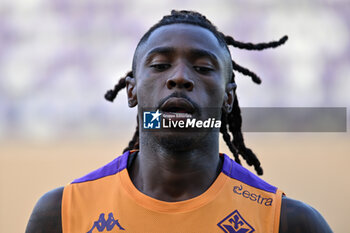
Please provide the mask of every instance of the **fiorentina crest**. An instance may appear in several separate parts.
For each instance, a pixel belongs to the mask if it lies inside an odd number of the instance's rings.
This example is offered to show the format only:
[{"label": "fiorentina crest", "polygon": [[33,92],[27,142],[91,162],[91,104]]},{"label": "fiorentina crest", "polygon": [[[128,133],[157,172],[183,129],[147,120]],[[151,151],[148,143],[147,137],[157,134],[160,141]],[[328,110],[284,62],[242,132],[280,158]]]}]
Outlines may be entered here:
[{"label": "fiorentina crest", "polygon": [[255,231],[253,227],[250,225],[248,223],[241,215],[238,211],[239,210],[236,210],[230,214],[217,224],[225,233],[252,233]]}]

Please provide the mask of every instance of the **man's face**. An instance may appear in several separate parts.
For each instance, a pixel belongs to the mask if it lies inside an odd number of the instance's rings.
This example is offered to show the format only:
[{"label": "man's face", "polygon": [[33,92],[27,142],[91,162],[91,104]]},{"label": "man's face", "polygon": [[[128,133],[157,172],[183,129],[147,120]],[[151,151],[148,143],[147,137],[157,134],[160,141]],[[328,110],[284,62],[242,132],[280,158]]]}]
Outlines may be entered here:
[{"label": "man's face", "polygon": [[138,105],[139,116],[144,108],[159,109],[164,112],[189,112],[194,115],[203,119],[209,116],[207,108],[217,109],[217,113],[220,115],[224,100],[228,99],[227,95],[232,95],[232,89],[226,87],[232,71],[230,55],[227,50],[220,45],[216,37],[208,30],[201,27],[187,24],[174,24],[163,26],[153,31],[148,40],[138,48],[136,56],[136,72],[134,71],[133,85],[128,85],[129,106],[132,97]]}]

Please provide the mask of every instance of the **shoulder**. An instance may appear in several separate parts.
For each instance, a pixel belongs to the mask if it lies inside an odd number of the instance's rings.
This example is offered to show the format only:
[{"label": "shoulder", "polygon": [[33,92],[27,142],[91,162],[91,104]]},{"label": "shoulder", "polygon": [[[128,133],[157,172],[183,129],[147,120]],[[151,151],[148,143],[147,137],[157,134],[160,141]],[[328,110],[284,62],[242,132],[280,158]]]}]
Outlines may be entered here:
[{"label": "shoulder", "polygon": [[72,184],[78,183],[82,183],[99,179],[109,176],[113,175],[127,168],[128,160],[130,152],[131,151],[126,151],[125,153],[119,156],[112,161],[102,167],[99,168],[91,172],[84,176],[74,180]]},{"label": "shoulder", "polygon": [[228,156],[226,154],[222,154],[224,159],[223,165],[222,172],[231,178],[239,181],[252,187],[268,192],[272,193],[276,193],[278,188],[270,184],[239,164],[234,161]]},{"label": "shoulder", "polygon": [[53,190],[43,195],[39,200],[35,206],[31,215],[26,229],[26,233],[44,233],[48,232],[53,233],[62,233],[61,220],[61,208],[62,196],[64,187],[60,187]]},{"label": "shoulder", "polygon": [[[26,233],[47,233],[45,232],[55,233],[62,232],[62,221],[61,217],[62,199],[63,195],[64,187],[61,187],[48,192],[41,197],[35,206],[33,210],[26,228]],[[66,193],[71,185],[85,183],[115,174],[125,169],[127,165],[129,154],[129,150],[123,154],[104,166],[80,178],[74,180],[71,184],[66,186]]]},{"label": "shoulder", "polygon": [[325,220],[322,216],[317,210],[310,206],[300,201],[285,197],[283,197],[282,200],[281,212],[280,221],[280,228],[279,233],[301,233],[305,232],[312,233],[328,233],[333,232]]}]

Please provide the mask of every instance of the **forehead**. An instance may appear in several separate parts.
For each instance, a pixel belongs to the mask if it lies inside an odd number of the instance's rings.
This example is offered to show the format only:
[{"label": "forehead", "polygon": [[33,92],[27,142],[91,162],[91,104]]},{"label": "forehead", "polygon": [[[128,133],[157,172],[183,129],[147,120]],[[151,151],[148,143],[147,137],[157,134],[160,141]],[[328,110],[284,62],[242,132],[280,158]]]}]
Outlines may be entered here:
[{"label": "forehead", "polygon": [[186,24],[173,24],[169,25],[162,26],[153,31],[149,37],[144,44],[139,47],[138,52],[139,61],[142,60],[142,57],[146,56],[148,52],[158,47],[171,47],[179,51],[185,51],[193,49],[205,50],[209,51],[218,57],[221,62],[226,63],[226,60],[231,57],[228,52],[224,47],[220,45],[218,40],[212,32],[202,27],[194,25]]}]

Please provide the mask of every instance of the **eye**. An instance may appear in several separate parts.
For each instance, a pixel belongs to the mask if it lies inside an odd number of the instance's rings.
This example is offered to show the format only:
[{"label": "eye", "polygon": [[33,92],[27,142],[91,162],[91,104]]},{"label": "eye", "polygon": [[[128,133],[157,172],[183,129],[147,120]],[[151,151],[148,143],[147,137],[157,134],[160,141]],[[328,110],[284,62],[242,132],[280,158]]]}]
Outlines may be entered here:
[{"label": "eye", "polygon": [[155,71],[162,72],[160,71],[164,71],[169,68],[170,68],[171,65],[169,64],[154,64],[149,67],[152,67]]},{"label": "eye", "polygon": [[213,69],[209,67],[199,66],[195,66],[193,67],[198,73],[203,74],[207,74],[214,70],[215,69]]}]

